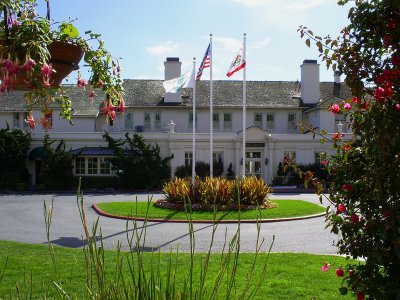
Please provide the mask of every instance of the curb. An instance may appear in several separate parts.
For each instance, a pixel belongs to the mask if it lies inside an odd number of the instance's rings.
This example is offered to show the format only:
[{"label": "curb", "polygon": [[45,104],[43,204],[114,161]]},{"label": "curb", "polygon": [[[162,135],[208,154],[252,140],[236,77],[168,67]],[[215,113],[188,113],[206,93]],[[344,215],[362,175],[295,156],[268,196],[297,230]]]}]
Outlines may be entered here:
[{"label": "curb", "polygon": [[[289,221],[293,221],[302,220],[320,217],[325,216],[326,212],[317,214],[297,217],[293,217],[270,219],[263,219],[259,220],[255,219],[242,220],[238,222],[238,220],[216,220],[215,223],[228,224],[236,223],[268,223]],[[116,215],[105,212],[99,208],[96,204],[92,204],[92,208],[94,209],[96,213],[102,216],[111,218],[127,220],[144,221],[150,222],[167,223],[188,223],[188,220],[174,220],[151,218],[144,218],[138,217],[124,216]],[[212,224],[215,222],[212,220],[192,220],[191,223],[201,223]]]}]

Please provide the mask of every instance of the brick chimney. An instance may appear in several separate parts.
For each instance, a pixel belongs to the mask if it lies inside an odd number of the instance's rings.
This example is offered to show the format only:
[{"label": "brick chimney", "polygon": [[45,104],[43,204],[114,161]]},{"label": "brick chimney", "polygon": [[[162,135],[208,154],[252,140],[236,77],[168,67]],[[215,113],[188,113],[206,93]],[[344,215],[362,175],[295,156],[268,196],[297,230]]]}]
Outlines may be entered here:
[{"label": "brick chimney", "polygon": [[[167,57],[165,62],[164,63],[165,68],[164,71],[164,80],[169,80],[181,76],[181,68],[182,62],[180,62],[178,57]],[[180,92],[176,93],[165,93],[164,99],[164,103],[180,103],[181,101]]]},{"label": "brick chimney", "polygon": [[320,99],[320,93],[319,70],[319,65],[316,60],[312,60],[306,59],[301,66],[301,98],[304,104],[317,104]]}]

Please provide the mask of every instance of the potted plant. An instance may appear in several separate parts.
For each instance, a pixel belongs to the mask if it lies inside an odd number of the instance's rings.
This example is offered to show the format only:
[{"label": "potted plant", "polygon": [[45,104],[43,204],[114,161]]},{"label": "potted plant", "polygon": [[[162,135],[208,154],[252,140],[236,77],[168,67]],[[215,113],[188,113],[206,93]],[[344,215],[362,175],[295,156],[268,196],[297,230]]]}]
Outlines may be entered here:
[{"label": "potted plant", "polygon": [[[91,73],[88,79],[82,78],[78,70],[77,87],[87,89],[89,98],[93,99],[95,95],[94,89],[101,89],[107,96],[104,103],[109,109],[103,110],[107,118],[115,119],[115,111],[123,111],[124,107],[122,82],[119,63],[104,46],[104,42],[100,39],[100,35],[85,31],[85,37],[81,36],[75,26],[70,22],[50,22],[49,0],[47,0],[47,18],[38,15],[35,10],[37,6],[36,0],[0,0],[1,17],[0,28],[0,73],[1,79],[0,92],[11,92],[15,90],[23,90],[29,112],[34,105],[39,106],[44,114],[44,120],[49,114],[50,104],[56,102],[61,108],[60,116],[66,119],[71,120],[72,104],[67,92],[61,84],[64,78],[73,71],[79,69],[79,64],[82,59]],[[31,119],[29,125],[34,124]]]}]

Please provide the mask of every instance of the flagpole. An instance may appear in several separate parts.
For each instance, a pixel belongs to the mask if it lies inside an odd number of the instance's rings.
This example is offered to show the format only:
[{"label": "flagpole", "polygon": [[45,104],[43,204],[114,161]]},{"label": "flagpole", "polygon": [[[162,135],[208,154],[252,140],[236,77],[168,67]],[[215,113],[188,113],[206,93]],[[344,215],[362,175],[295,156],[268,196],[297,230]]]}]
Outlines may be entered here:
[{"label": "flagpole", "polygon": [[246,35],[244,32],[243,37],[243,59],[246,64],[246,65],[243,69],[243,121],[243,131],[242,138],[243,136],[242,153],[242,176],[245,177],[246,159],[246,68],[247,64],[246,57]]},{"label": "flagpole", "polygon": [[[192,111],[192,138],[192,184],[194,187],[195,179],[195,166],[196,160],[195,149],[196,149],[195,145],[196,139],[195,139],[196,119],[196,82],[195,78],[193,78],[194,82],[193,88],[193,92]],[[196,59],[194,56],[193,61],[193,70],[196,70]],[[195,76],[195,72],[193,72],[193,76]]]},{"label": "flagpole", "polygon": [[210,179],[214,178],[213,177],[213,89],[212,70],[213,66],[212,59],[212,34],[210,34]]}]

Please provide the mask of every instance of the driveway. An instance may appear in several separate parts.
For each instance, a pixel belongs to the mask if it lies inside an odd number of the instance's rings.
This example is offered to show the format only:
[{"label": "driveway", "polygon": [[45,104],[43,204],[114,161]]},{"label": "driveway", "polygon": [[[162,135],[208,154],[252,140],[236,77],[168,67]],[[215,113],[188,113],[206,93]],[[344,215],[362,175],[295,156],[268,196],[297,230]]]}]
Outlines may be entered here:
[{"label": "driveway", "polygon": [[[0,240],[16,241],[37,244],[46,243],[46,238],[43,208],[44,201],[50,206],[53,194],[0,194]],[[336,254],[336,248],[332,245],[336,237],[325,227],[324,216],[311,219],[271,223],[264,223],[260,225],[260,238],[264,240],[263,251],[267,251],[272,241],[274,235],[275,241],[272,248],[272,252],[299,252],[321,254]],[[53,220],[51,228],[51,239],[54,244],[69,247],[81,247],[83,232],[76,200],[76,195],[64,193],[54,194],[54,201]],[[126,231],[127,221],[98,216],[90,206],[94,203],[116,201],[134,201],[137,196],[138,201],[147,201],[148,195],[142,194],[136,195],[128,194],[97,194],[93,193],[84,195],[87,218],[91,226],[99,217],[99,224],[102,230],[104,246],[111,250],[120,240],[124,249],[128,249],[126,241],[128,235],[133,233],[133,224],[129,222],[129,227]],[[151,249],[167,251],[178,247],[180,251],[190,251],[190,239],[188,233],[188,224],[151,222],[144,228],[142,222],[137,222],[138,226],[146,231],[146,249]],[[257,229],[256,224],[240,224],[241,252],[254,252],[256,247]],[[194,224],[195,238],[195,250],[203,253],[209,249],[212,230],[212,224]],[[221,251],[225,240],[225,235],[229,239],[234,235],[238,228],[237,224],[219,224],[216,231],[213,251]],[[318,197],[313,194],[273,194],[270,199],[300,199],[318,203]],[[153,197],[157,199],[163,196],[156,193]]]}]

